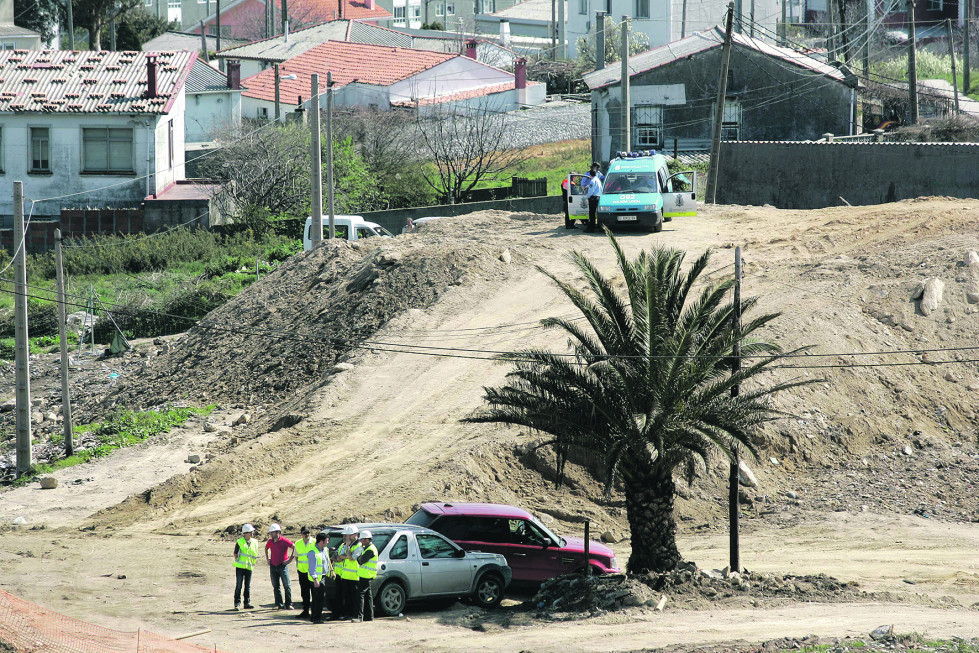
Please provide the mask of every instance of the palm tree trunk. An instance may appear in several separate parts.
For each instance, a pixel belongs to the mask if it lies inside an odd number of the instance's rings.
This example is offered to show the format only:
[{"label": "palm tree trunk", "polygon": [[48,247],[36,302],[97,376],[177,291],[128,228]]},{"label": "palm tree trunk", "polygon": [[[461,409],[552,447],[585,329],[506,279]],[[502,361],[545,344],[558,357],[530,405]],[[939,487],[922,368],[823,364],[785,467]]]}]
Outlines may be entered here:
[{"label": "palm tree trunk", "polygon": [[623,476],[628,520],[630,524],[632,550],[628,564],[628,571],[634,573],[663,572],[675,569],[682,560],[676,545],[676,522],[674,516],[675,485],[671,472],[644,472],[631,469],[629,474]]}]

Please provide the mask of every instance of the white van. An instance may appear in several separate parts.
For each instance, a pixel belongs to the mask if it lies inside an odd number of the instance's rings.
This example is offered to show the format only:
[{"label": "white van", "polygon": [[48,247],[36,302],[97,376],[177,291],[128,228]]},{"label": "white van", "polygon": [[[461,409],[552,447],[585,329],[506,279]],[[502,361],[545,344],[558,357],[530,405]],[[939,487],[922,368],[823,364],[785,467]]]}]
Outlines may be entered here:
[{"label": "white van", "polygon": [[[334,215],[334,222],[335,238],[344,240],[353,241],[371,237],[394,237],[391,233],[379,224],[366,221],[361,216],[349,215]],[[312,250],[311,230],[312,226],[312,218],[308,217],[305,223],[303,235],[303,250]],[[323,216],[323,231],[327,233],[329,226],[329,216]]]}]

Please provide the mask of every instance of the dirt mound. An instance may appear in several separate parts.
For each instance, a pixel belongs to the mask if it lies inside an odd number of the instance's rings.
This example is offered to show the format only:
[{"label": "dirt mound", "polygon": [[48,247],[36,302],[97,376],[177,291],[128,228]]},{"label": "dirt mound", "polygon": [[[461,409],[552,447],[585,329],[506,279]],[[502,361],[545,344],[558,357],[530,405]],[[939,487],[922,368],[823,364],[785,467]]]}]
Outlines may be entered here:
[{"label": "dirt mound", "polygon": [[201,404],[217,401],[230,401],[251,404],[270,404],[308,386],[322,384],[347,352],[367,346],[362,343],[393,317],[409,309],[426,307],[436,301],[448,286],[462,284],[470,276],[500,273],[507,267],[498,248],[476,244],[470,239],[440,239],[435,244],[418,238],[349,242],[337,240],[296,256],[223,307],[212,312],[184,336],[149,360],[145,369],[107,399],[108,405],[151,407],[179,397]]}]

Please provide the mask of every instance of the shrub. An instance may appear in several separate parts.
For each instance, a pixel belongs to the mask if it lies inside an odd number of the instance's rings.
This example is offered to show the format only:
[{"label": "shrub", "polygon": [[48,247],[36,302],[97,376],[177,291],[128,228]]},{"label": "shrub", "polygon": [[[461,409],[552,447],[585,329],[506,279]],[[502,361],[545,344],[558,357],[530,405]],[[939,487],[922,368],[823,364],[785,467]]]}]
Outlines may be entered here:
[{"label": "shrub", "polygon": [[[42,300],[28,299],[28,333],[30,337],[41,336],[58,335],[58,316],[56,303]],[[0,315],[0,338],[15,337],[15,328],[14,311]]]}]

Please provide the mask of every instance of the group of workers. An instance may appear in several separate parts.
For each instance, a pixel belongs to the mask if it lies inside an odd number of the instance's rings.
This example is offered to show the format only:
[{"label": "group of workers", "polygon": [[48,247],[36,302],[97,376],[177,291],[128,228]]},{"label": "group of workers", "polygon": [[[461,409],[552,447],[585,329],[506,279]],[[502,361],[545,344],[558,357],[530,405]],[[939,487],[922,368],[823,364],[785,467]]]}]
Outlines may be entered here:
[{"label": "group of workers", "polygon": [[[318,533],[314,540],[307,526],[300,530],[301,537],[295,543],[284,537],[278,524],[271,524],[268,529],[269,536],[265,544],[265,558],[269,567],[276,610],[293,610],[289,570],[289,564],[295,560],[301,591],[302,611],[296,618],[308,619],[317,624],[324,623],[324,611],[329,610],[329,620],[357,622],[373,620],[374,611],[371,581],[376,577],[378,552],[369,530],[360,531],[353,525],[344,526],[341,532],[342,539],[334,550],[328,547],[329,536],[326,531]],[[254,526],[245,523],[234,549],[234,564],[236,575],[234,598],[234,610],[240,610],[242,597],[245,609],[253,609],[250,599],[250,584],[253,570],[258,558],[258,544]],[[327,579],[334,580],[335,595],[327,599]]]},{"label": "group of workers", "polygon": [[[588,202],[589,216],[585,232],[593,232],[597,230],[597,210],[603,186],[604,176],[601,172],[601,165],[597,162],[593,162],[589,172],[582,177],[580,182],[581,188]],[[562,195],[566,229],[576,229],[575,220],[570,217],[568,197],[571,192],[569,185],[569,179],[565,178],[562,184]]]}]

